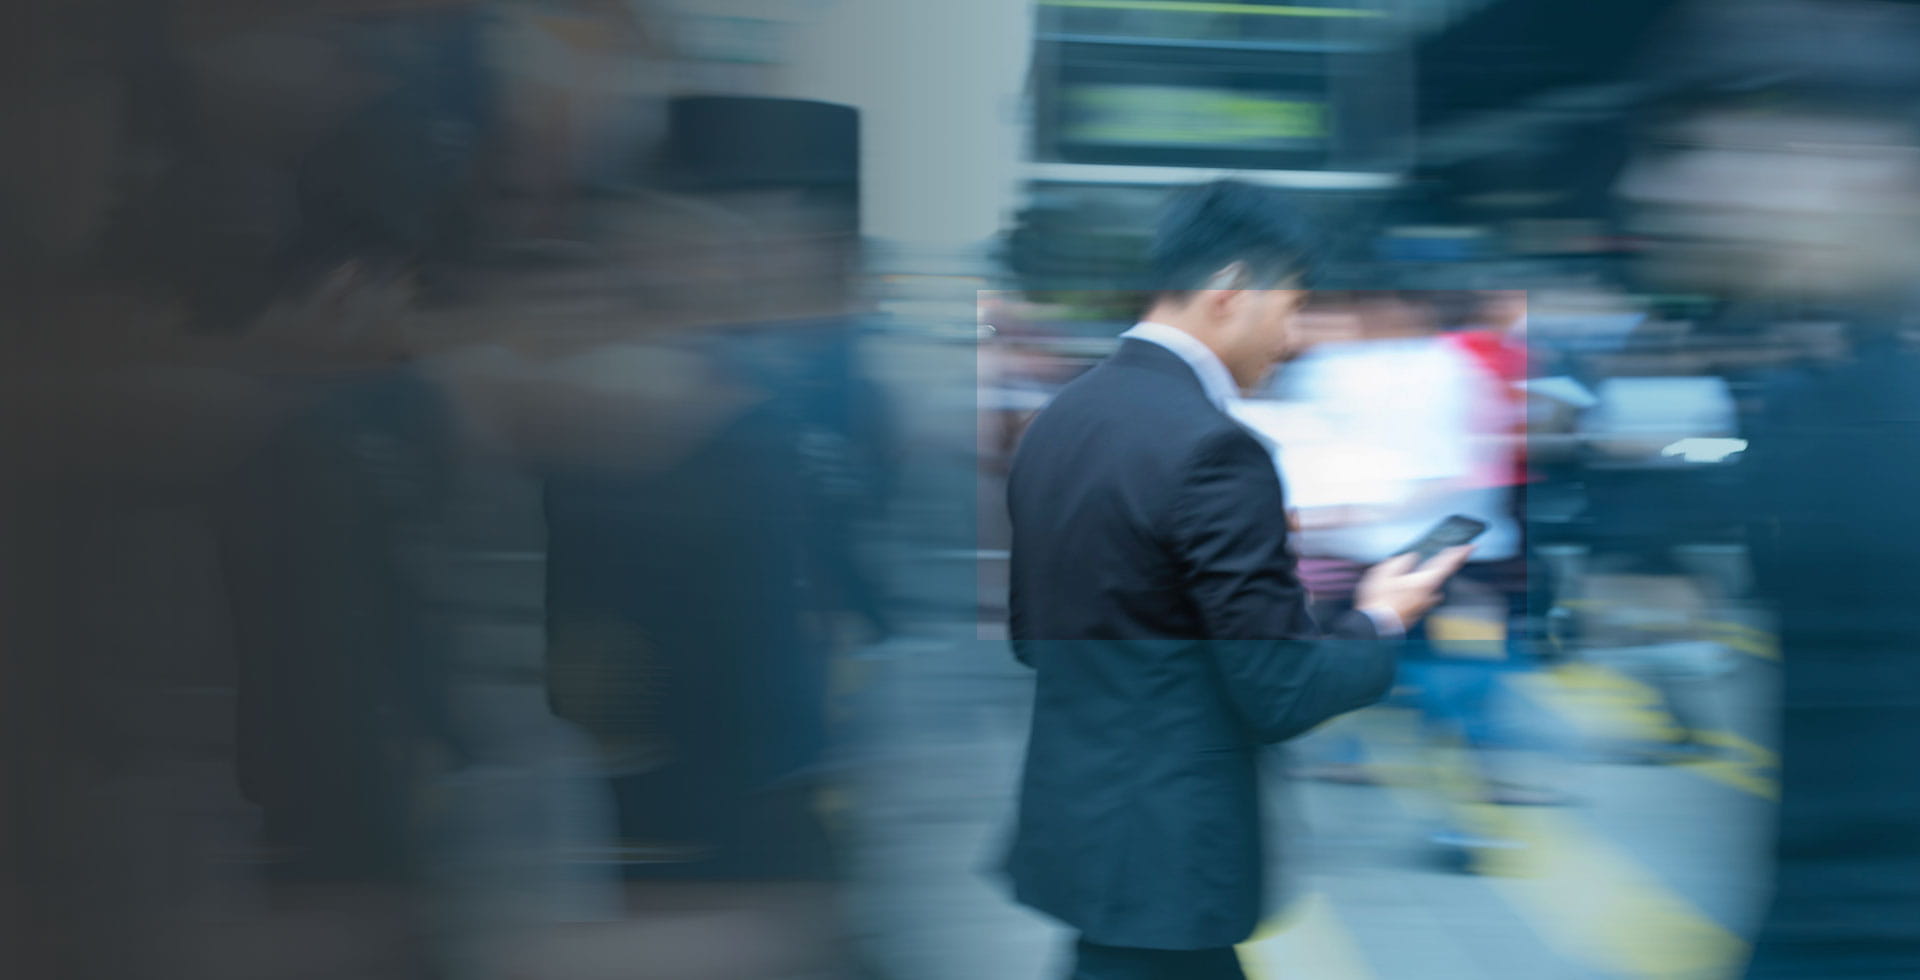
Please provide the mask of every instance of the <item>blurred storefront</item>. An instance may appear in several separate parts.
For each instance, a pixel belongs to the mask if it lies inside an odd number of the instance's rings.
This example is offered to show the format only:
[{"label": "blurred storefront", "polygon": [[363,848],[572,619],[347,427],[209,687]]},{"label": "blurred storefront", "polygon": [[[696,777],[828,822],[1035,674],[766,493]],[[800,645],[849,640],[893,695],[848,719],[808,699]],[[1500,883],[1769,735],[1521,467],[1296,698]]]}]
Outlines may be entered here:
[{"label": "blurred storefront", "polygon": [[1124,287],[1141,234],[1166,187],[1225,173],[1297,189],[1309,208],[1335,210],[1372,207],[1390,196],[1410,162],[1412,77],[1403,39],[1413,23],[1404,4],[1146,3],[1099,0],[1047,0],[1037,5],[1028,165],[1021,176],[1021,216],[1008,241],[1006,260],[1028,289],[1108,289]]}]

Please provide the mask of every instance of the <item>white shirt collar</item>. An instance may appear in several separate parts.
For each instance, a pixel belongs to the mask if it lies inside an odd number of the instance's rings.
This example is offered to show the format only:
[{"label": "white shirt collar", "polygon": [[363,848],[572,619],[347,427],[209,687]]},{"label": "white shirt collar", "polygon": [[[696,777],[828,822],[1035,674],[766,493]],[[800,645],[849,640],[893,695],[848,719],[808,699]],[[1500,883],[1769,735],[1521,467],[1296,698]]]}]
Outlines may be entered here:
[{"label": "white shirt collar", "polygon": [[1121,334],[1121,338],[1140,340],[1160,346],[1176,355],[1195,372],[1209,401],[1225,413],[1240,400],[1240,392],[1229,371],[1216,354],[1202,342],[1185,331],[1162,323],[1143,321]]}]

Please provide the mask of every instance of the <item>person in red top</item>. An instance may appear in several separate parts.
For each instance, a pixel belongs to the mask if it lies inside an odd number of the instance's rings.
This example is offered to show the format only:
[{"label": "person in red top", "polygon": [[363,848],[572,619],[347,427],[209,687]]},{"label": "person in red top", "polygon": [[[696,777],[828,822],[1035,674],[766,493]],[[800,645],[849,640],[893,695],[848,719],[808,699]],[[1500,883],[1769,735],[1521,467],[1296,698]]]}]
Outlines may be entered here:
[{"label": "person in red top", "polygon": [[[1472,320],[1478,325],[1449,332],[1442,336],[1479,369],[1484,386],[1475,403],[1474,431],[1478,437],[1496,441],[1503,451],[1476,454],[1481,461],[1468,479],[1476,487],[1505,489],[1505,507],[1519,533],[1519,547],[1511,558],[1472,565],[1461,574],[1462,585],[1476,584],[1499,595],[1506,603],[1505,660],[1507,670],[1526,670],[1539,653],[1545,614],[1553,599],[1544,565],[1532,560],[1527,529],[1526,489],[1535,480],[1527,459],[1528,416],[1525,383],[1530,376],[1526,329],[1526,294],[1522,290],[1487,291],[1480,298]],[[1568,801],[1564,794],[1548,789],[1509,782],[1490,773],[1489,802],[1525,805],[1554,805]],[[1492,737],[1505,748],[1520,748],[1482,726],[1481,737]]]},{"label": "person in red top", "polygon": [[[1531,482],[1526,453],[1526,403],[1523,385],[1530,373],[1526,339],[1526,294],[1522,290],[1489,291],[1483,300],[1477,318],[1484,326],[1455,331],[1446,337],[1488,374],[1490,417],[1485,432],[1506,434],[1512,452],[1496,471],[1485,474],[1489,485],[1519,487]],[[1515,507],[1521,495],[1515,491]]]}]

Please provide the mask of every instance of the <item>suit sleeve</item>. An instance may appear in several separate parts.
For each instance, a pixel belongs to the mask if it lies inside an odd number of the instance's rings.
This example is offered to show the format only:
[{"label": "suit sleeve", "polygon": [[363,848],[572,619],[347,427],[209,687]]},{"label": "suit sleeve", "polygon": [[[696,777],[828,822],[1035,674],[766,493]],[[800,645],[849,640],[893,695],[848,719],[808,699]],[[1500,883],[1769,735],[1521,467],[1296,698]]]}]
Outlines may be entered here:
[{"label": "suit sleeve", "polygon": [[1201,622],[1206,650],[1244,723],[1264,742],[1277,742],[1296,736],[1340,714],[1374,703],[1390,691],[1395,671],[1395,652],[1364,614],[1350,613],[1321,631],[1308,611],[1308,593],[1296,574],[1295,560],[1288,546],[1283,492],[1271,460],[1252,437],[1238,430],[1205,440],[1192,459],[1172,518],[1173,538],[1182,566],[1186,591]]},{"label": "suit sleeve", "polygon": [[[1010,588],[1008,633],[1009,645],[1016,660],[1020,663],[1029,667],[1033,666],[1031,651],[1027,641],[1026,628],[1018,584]],[[1016,568],[1011,574],[1017,578],[1020,573]]]}]

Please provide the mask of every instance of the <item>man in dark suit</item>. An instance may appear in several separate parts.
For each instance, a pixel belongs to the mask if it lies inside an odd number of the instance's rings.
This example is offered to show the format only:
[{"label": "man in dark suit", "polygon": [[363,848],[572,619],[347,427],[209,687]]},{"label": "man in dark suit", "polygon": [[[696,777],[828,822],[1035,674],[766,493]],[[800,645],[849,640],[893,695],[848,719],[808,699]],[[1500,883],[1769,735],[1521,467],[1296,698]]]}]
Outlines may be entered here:
[{"label": "man in dark suit", "polygon": [[1010,869],[1017,899],[1079,930],[1075,978],[1230,978],[1242,975],[1232,946],[1250,936],[1260,914],[1263,859],[1256,750],[1382,698],[1393,682],[1395,653],[1386,641],[1433,606],[1438,589],[1467,555],[1458,548],[1415,570],[1410,555],[1385,562],[1359,585],[1355,612],[1323,628],[1312,620],[1288,543],[1284,498],[1271,449],[1227,414],[1234,401],[1298,348],[1292,324],[1306,263],[1305,240],[1279,191],[1221,181],[1180,192],[1161,223],[1149,260],[1158,291],[1144,322],[1129,331],[1115,355],[1062,390],[1031,426],[1017,451],[1008,487],[1013,534],[1010,628],[1015,654],[1036,671],[1037,691]]}]

